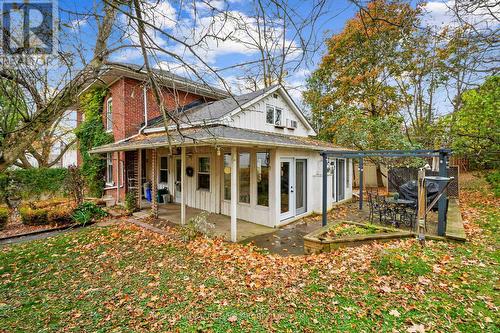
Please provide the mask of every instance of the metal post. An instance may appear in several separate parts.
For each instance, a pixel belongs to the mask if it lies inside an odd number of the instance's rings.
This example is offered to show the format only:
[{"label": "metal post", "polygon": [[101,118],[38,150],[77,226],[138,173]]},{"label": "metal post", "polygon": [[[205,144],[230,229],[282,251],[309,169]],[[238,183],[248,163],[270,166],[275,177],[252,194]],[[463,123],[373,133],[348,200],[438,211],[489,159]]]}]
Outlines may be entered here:
[{"label": "metal post", "polygon": [[[447,193],[443,193],[441,197],[438,202],[438,236],[445,236],[446,230],[446,219],[447,211],[446,213],[447,206],[447,202],[448,198]],[[439,155],[439,177],[448,177],[448,155],[447,151],[440,150]],[[444,186],[444,183],[440,183],[440,186]]]},{"label": "metal post", "polygon": [[326,226],[327,224],[327,196],[328,198],[327,191],[327,155],[326,153],[322,153],[323,160],[322,167],[322,226]]},{"label": "metal post", "polygon": [[359,161],[359,210],[362,210],[363,208],[363,167],[363,158],[360,158]]}]

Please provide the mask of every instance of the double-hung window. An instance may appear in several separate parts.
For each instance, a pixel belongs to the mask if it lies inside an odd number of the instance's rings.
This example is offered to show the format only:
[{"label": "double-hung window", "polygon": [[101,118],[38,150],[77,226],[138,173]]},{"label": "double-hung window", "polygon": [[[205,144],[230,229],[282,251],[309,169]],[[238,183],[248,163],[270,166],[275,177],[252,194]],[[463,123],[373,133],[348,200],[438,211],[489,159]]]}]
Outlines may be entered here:
[{"label": "double-hung window", "polygon": [[106,184],[109,185],[113,185],[113,164],[112,153],[107,153],[106,164]]},{"label": "double-hung window", "polygon": [[198,162],[198,189],[202,190],[206,190],[209,191],[210,189],[210,158],[208,157],[199,157]]},{"label": "double-hung window", "polygon": [[283,113],[282,109],[269,105],[267,105],[266,110],[266,122],[273,125],[278,126],[282,126],[283,124]]},{"label": "double-hung window", "polygon": [[112,131],[113,127],[112,110],[112,98],[110,98],[107,100],[106,117],[106,130],[108,131]]},{"label": "double-hung window", "polygon": [[168,183],[168,157],[164,156],[160,157],[160,169],[159,173],[160,179],[158,180],[162,183]]},{"label": "double-hung window", "polygon": [[231,154],[224,154],[224,173],[223,177],[224,187],[224,200],[231,200],[231,173],[232,161]]},{"label": "double-hung window", "polygon": [[239,203],[250,203],[250,153],[240,153],[239,156]]},{"label": "double-hung window", "polygon": [[257,204],[263,206],[269,206],[269,170],[270,162],[269,153],[265,152],[256,152],[257,164]]}]

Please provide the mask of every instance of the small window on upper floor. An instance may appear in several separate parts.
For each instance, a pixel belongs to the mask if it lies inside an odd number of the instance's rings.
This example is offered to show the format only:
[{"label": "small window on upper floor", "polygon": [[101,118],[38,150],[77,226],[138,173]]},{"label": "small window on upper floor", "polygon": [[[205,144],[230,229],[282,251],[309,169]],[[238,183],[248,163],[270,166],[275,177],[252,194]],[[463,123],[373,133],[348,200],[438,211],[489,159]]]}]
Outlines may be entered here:
[{"label": "small window on upper floor", "polygon": [[110,98],[107,100],[106,117],[106,130],[108,131],[112,131],[113,127],[112,112],[112,98]]},{"label": "small window on upper floor", "polygon": [[277,126],[281,126],[283,125],[282,116],[282,110],[277,108],[275,110],[275,114],[274,125]]},{"label": "small window on upper floor", "polygon": [[268,105],[266,108],[266,123],[276,126],[283,126],[283,110],[275,107],[273,106]]},{"label": "small window on upper floor", "polygon": [[274,125],[274,107],[270,106],[267,106],[266,113],[266,121],[269,125],[270,124]]}]

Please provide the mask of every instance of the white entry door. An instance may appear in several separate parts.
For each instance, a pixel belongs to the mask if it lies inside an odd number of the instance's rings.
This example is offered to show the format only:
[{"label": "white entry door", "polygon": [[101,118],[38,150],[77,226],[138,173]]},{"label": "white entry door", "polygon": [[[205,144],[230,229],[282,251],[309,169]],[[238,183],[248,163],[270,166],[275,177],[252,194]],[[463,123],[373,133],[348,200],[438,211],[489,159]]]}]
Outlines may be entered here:
[{"label": "white entry door", "polygon": [[306,182],[307,168],[307,162],[305,159],[285,158],[281,158],[280,163],[280,219],[284,220],[305,212],[306,212],[307,192]]},{"label": "white entry door", "polygon": [[175,202],[179,203],[181,202],[182,192],[181,175],[182,177],[182,167],[181,158],[179,157],[174,158],[175,164],[175,172],[174,170],[175,176],[174,188],[175,196]]}]

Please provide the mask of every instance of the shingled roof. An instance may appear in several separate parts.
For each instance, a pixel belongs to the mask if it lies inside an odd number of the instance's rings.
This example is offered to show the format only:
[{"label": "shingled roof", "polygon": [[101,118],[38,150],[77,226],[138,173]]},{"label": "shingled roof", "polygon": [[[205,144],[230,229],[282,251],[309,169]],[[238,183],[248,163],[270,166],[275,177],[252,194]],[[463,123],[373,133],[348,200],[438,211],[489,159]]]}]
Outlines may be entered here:
[{"label": "shingled roof", "polygon": [[[204,121],[208,122],[220,119],[229,114],[236,109],[275,88],[276,85],[269,87],[252,92],[236,96],[233,96],[220,100],[203,103],[196,101],[172,111],[171,114],[176,115],[177,113],[179,123],[184,124],[191,124]],[[149,121],[148,128],[154,128],[161,124],[162,124],[162,117],[157,118]]]},{"label": "shingled roof", "polygon": [[[304,148],[319,151],[333,149],[346,149],[334,145],[330,143],[306,137],[292,136],[274,133],[258,131],[221,125],[215,125],[213,126],[202,126],[185,129],[180,132],[174,131],[169,132],[170,138],[172,145],[177,146],[199,144],[205,144],[209,145],[218,144],[222,145],[229,144],[275,147]],[[132,150],[146,148],[164,147],[168,145],[168,136],[164,133],[155,133],[153,134],[136,136],[123,141],[102,146],[92,149],[91,153],[102,153]]]}]

